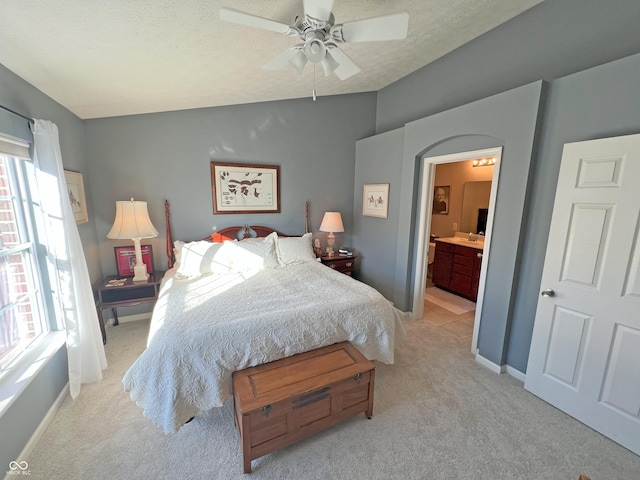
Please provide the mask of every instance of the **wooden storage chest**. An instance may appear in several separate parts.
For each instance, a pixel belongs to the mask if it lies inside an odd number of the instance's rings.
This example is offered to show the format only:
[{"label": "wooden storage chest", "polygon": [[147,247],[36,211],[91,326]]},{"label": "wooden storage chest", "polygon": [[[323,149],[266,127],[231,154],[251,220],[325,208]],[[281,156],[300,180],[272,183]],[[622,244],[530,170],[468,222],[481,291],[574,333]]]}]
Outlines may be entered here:
[{"label": "wooden storage chest", "polygon": [[320,431],[361,412],[371,419],[373,409],[375,366],[348,341],[336,344],[236,372],[233,376],[234,411],[242,449],[244,473],[250,473],[252,460]]}]

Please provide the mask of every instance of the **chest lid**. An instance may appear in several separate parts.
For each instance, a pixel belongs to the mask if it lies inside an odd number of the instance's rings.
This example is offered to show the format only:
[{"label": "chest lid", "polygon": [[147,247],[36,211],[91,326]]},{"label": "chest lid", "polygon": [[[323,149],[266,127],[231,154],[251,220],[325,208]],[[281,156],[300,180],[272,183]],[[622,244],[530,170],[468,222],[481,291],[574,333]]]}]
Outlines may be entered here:
[{"label": "chest lid", "polygon": [[299,354],[276,361],[235,372],[233,376],[237,407],[243,412],[248,412],[258,408],[333,384],[356,376],[374,369],[374,365],[352,345],[348,341],[336,344]]}]

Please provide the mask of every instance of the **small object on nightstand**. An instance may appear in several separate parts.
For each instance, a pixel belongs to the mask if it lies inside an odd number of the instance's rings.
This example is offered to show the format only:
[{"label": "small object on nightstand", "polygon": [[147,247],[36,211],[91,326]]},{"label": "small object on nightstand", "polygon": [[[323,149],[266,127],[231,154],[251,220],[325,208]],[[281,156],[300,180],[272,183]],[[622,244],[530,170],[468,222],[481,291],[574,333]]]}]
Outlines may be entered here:
[{"label": "small object on nightstand", "polygon": [[322,254],[322,248],[320,243],[320,239],[315,239],[314,246],[314,248],[313,249],[316,256],[316,257],[320,257]]}]

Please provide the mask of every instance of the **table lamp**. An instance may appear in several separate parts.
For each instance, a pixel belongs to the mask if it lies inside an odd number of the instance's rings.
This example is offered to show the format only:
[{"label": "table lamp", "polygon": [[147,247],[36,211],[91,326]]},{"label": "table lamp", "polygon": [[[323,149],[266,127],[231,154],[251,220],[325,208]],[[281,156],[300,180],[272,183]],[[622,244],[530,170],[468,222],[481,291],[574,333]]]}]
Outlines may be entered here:
[{"label": "table lamp", "polygon": [[327,255],[332,257],[335,253],[333,248],[335,243],[335,237],[334,232],[344,232],[344,228],[343,223],[340,212],[325,212],[321,225],[319,230],[323,232],[329,232],[327,239]]},{"label": "table lamp", "polygon": [[141,238],[150,238],[158,236],[158,232],[152,224],[149,217],[147,207],[147,202],[141,201],[135,201],[132,197],[130,201],[116,201],[116,215],[112,228],[106,236],[111,239],[132,239],[134,243],[135,253],[135,261],[133,282],[146,282],[149,276],[146,265],[143,263],[142,258],[140,242]]}]

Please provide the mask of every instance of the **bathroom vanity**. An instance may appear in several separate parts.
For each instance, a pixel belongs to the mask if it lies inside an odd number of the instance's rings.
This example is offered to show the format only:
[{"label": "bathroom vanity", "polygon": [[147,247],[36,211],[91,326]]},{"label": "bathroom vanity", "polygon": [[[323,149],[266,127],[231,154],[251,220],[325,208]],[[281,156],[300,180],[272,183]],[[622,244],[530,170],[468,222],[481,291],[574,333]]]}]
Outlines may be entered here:
[{"label": "bathroom vanity", "polygon": [[477,298],[480,273],[484,245],[484,241],[472,241],[459,237],[449,237],[445,238],[438,238],[434,241],[436,245],[433,266],[433,273],[432,280],[435,286],[466,298],[475,302]]}]

